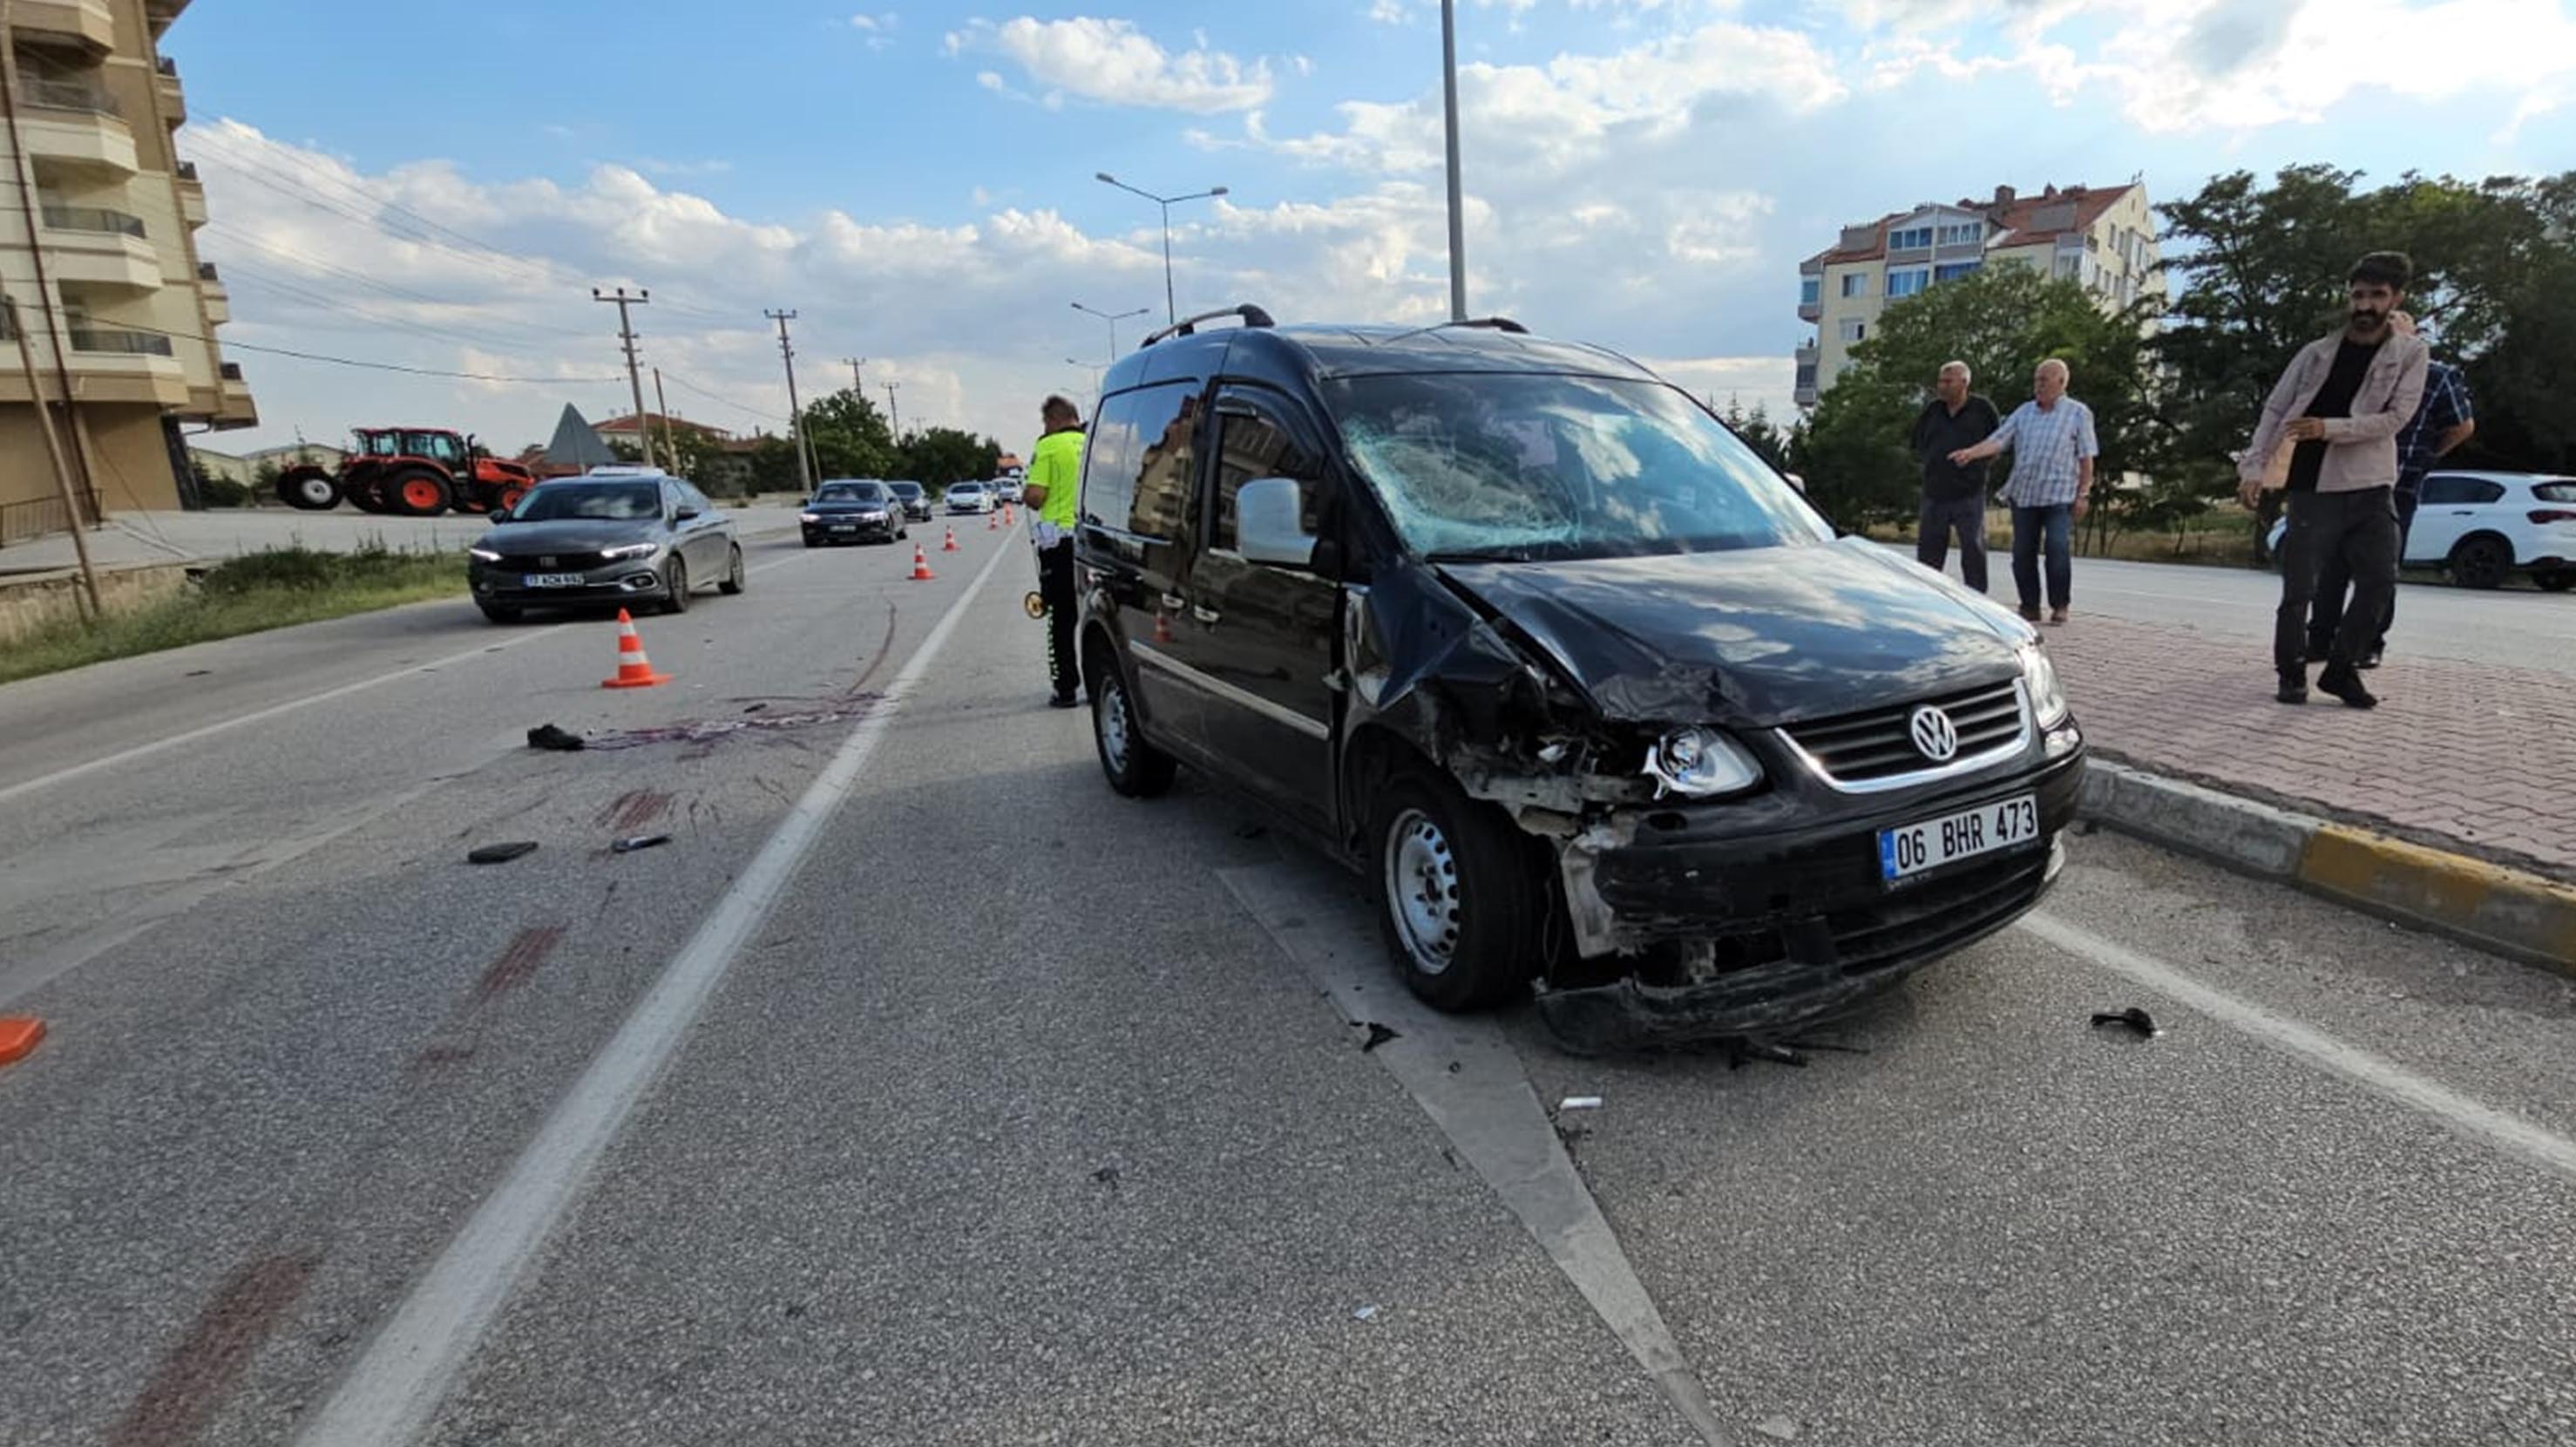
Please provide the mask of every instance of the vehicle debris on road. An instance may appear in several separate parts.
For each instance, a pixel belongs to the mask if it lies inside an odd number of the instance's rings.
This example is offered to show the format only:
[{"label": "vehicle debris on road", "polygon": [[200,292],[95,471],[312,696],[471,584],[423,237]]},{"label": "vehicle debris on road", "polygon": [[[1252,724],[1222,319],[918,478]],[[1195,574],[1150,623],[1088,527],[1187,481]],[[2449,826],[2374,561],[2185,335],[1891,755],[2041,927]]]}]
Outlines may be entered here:
[{"label": "vehicle debris on road", "polygon": [[539,847],[535,841],[512,841],[478,846],[468,852],[467,859],[469,863],[481,865],[509,862],[533,852]]},{"label": "vehicle debris on road", "polygon": [[1558,1111],[1599,1109],[1605,1104],[1602,1096],[1567,1096],[1560,1100]]},{"label": "vehicle debris on road", "polygon": [[620,854],[630,853],[670,843],[672,836],[665,834],[631,836],[618,839],[611,845],[613,852]]},{"label": "vehicle debris on road", "polygon": [[1373,1303],[1356,1308],[1353,1314],[1356,1320],[1365,1322],[1374,1321],[1380,1313],[1381,1308]]},{"label": "vehicle debris on road", "polygon": [[2145,1010],[2132,1006],[2117,1012],[2096,1013],[2091,1016],[2091,1025],[2096,1028],[2108,1025],[2120,1025],[2142,1038],[2154,1038],[2161,1033]]},{"label": "vehicle debris on road", "polygon": [[1390,1041],[1402,1038],[1400,1033],[1378,1022],[1364,1022],[1368,1033],[1367,1038],[1361,1047],[1363,1053],[1373,1052],[1378,1047]]}]

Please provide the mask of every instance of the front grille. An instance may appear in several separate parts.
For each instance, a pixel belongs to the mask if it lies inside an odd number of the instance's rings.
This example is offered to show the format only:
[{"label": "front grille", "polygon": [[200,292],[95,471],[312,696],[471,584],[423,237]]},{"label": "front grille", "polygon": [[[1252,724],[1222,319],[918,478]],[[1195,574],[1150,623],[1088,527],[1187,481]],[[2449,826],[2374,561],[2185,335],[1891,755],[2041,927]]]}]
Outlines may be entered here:
[{"label": "front grille", "polygon": [[1918,750],[1910,732],[1915,709],[1929,703],[1948,714],[1958,733],[1958,746],[1952,761],[1970,759],[2010,745],[2023,734],[2023,708],[2017,682],[2009,680],[1963,692],[1842,717],[1785,726],[1781,732],[1806,753],[1830,780],[1846,784],[1888,779],[1941,767]]},{"label": "front grille", "polygon": [[1842,970],[1855,974],[1945,951],[1986,930],[2030,904],[2047,882],[2051,849],[2044,847],[1991,863],[1929,877],[1919,886],[1892,890],[1881,902],[1830,912],[1823,919]]},{"label": "front grille", "polygon": [[554,554],[507,556],[497,566],[508,570],[535,573],[554,573],[587,572],[607,565],[609,560],[600,552],[574,552]]}]

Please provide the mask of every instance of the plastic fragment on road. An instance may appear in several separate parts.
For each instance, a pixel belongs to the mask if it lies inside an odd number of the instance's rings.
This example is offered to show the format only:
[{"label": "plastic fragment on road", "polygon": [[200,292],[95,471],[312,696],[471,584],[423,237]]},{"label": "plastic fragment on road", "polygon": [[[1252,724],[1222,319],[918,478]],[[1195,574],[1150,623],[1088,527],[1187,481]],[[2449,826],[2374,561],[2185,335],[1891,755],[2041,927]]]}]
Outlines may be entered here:
[{"label": "plastic fragment on road", "polygon": [[1799,1432],[1798,1424],[1788,1416],[1775,1415],[1756,1424],[1754,1430],[1763,1436],[1782,1441],[1795,1440]]},{"label": "plastic fragment on road", "polygon": [[533,852],[540,846],[534,841],[513,841],[479,846],[469,851],[467,858],[469,863],[480,865],[497,864],[511,861]]},{"label": "plastic fragment on road", "polygon": [[587,746],[583,737],[549,723],[527,731],[527,740],[529,747],[542,750],[567,751],[581,751]]},{"label": "plastic fragment on road", "polygon": [[2141,1038],[2154,1038],[2161,1033],[2145,1010],[2133,1006],[2117,1012],[2096,1013],[2091,1016],[2091,1025],[2096,1028],[2108,1025],[2121,1026]]},{"label": "plastic fragment on road", "polygon": [[659,846],[672,842],[669,834],[653,834],[624,837],[614,841],[611,847],[614,853],[625,854]]},{"label": "plastic fragment on road", "polygon": [[41,1018],[30,1016],[0,1016],[0,1066],[16,1063],[30,1054],[45,1035],[46,1028]]},{"label": "plastic fragment on road", "polygon": [[1571,1110],[1591,1110],[1600,1108],[1605,1104],[1602,1096],[1568,1096],[1561,1099],[1558,1109],[1562,1111]]},{"label": "plastic fragment on road", "polygon": [[1353,1314],[1356,1320],[1365,1322],[1374,1321],[1380,1313],[1381,1308],[1373,1303],[1356,1308]]},{"label": "plastic fragment on road", "polygon": [[1377,1022],[1366,1022],[1367,1038],[1361,1047],[1363,1053],[1368,1053],[1390,1041],[1402,1038],[1399,1032]]}]

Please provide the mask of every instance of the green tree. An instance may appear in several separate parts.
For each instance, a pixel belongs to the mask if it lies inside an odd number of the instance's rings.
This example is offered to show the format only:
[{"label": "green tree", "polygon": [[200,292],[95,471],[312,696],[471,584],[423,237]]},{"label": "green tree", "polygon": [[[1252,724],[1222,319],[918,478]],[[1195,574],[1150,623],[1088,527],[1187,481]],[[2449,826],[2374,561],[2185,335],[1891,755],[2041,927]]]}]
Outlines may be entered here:
[{"label": "green tree", "polygon": [[800,491],[800,471],[797,446],[786,437],[763,434],[756,438],[751,453],[752,489],[755,493]]},{"label": "green tree", "polygon": [[860,391],[846,388],[810,403],[804,410],[804,423],[823,477],[892,477],[900,471],[896,443],[881,412]]},{"label": "green tree", "polygon": [[1002,449],[995,440],[950,428],[934,427],[906,435],[897,452],[898,475],[935,489],[960,481],[989,479],[997,474]]},{"label": "green tree", "polygon": [[1721,418],[1750,448],[1777,470],[1789,471],[1793,429],[1775,423],[1770,419],[1764,406],[1758,403],[1748,411],[1735,398],[1731,398]]},{"label": "green tree", "polygon": [[2096,535],[2106,538],[2125,524],[2145,489],[2120,489],[2117,480],[2141,467],[2148,451],[2150,380],[2142,333],[2154,307],[2147,298],[2121,311],[2104,311],[2095,295],[2071,280],[2050,278],[2031,266],[2006,261],[1892,303],[1819,402],[1802,435],[1794,459],[1819,505],[1848,528],[1911,517],[1919,497],[1920,463],[1910,452],[1910,430],[1942,365],[1955,359],[1968,363],[1978,388],[2008,412],[2028,396],[2030,375],[2042,359],[2060,358],[2070,366],[2071,394],[2092,408],[2102,449],[2094,498]]}]

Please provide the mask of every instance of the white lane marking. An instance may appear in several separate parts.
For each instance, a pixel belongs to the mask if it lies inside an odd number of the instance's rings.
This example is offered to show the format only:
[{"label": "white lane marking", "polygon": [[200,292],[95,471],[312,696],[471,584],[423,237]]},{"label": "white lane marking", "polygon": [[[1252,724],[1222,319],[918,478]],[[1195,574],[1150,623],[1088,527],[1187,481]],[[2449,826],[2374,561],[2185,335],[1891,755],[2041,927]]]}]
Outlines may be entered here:
[{"label": "white lane marking", "polygon": [[[365,691],[406,678],[435,671],[553,635],[576,624],[567,621],[519,633],[499,641],[287,701],[154,740],[0,788],[0,803],[239,728]],[[747,569],[747,577],[806,559],[802,553]]]},{"label": "white lane marking", "polygon": [[2576,1178],[2576,1140],[2456,1092],[2386,1058],[2199,981],[2163,961],[2144,955],[2046,913],[2026,915],[2020,927],[2053,945],[2176,1000],[2188,1007],[2439,1121],[2452,1130],[2570,1178]]},{"label": "white lane marking", "polygon": [[1444,1016],[1422,1004],[1389,975],[1382,945],[1348,902],[1348,890],[1314,883],[1301,866],[1218,870],[1219,878],[1280,951],[1299,963],[1349,1024],[1383,1024],[1399,1032],[1372,1052],[1515,1216],[1706,1445],[1734,1447],[1735,1438],[1718,1418],[1698,1374],[1675,1340],[1534,1093],[1520,1059],[1494,1018]]},{"label": "white lane marking", "polygon": [[850,793],[902,705],[930,667],[1007,551],[997,550],[959,596],[699,927],[556,1106],[499,1182],[433,1263],[296,1440],[305,1447],[400,1447],[425,1429],[469,1355],[642,1096],[647,1093],[743,947],[757,932],[839,805]]}]

